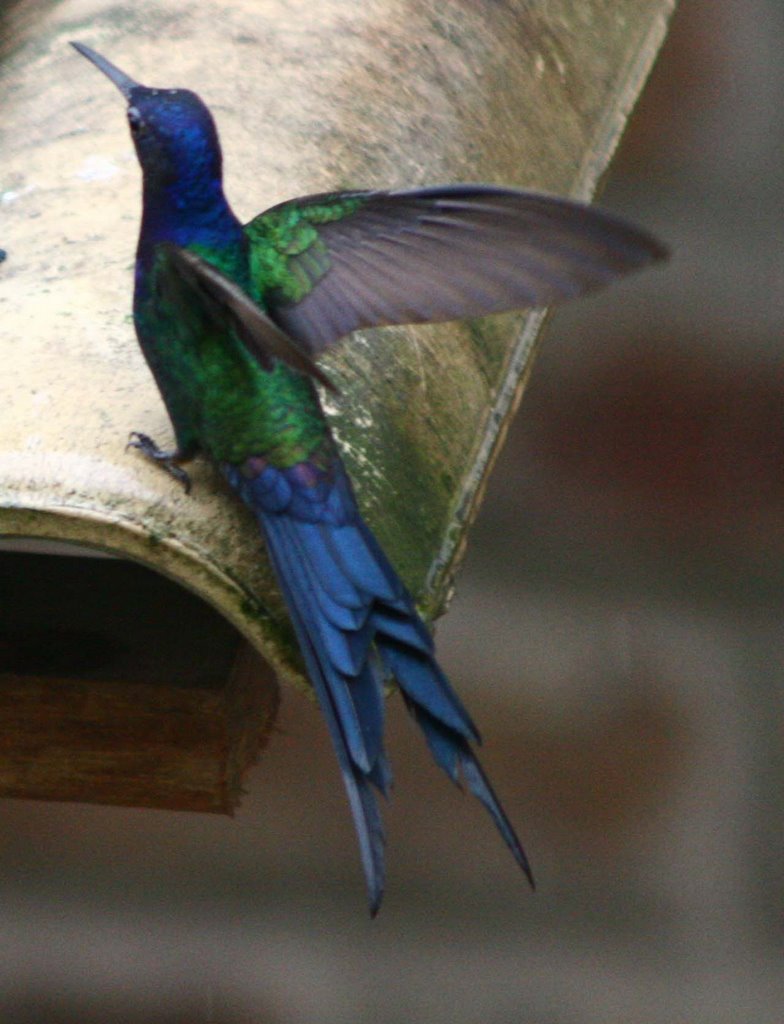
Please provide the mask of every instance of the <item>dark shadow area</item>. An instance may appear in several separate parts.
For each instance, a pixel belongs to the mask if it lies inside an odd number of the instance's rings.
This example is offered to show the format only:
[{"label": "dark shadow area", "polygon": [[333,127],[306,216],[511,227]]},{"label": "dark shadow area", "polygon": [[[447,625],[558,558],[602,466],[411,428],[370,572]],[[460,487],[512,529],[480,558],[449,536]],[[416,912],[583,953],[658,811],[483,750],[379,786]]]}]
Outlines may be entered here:
[{"label": "dark shadow area", "polygon": [[204,601],[151,570],[132,562],[116,559],[2,551],[0,555],[0,671],[23,676],[44,676],[196,687],[223,687],[228,677],[241,639],[235,629]]}]

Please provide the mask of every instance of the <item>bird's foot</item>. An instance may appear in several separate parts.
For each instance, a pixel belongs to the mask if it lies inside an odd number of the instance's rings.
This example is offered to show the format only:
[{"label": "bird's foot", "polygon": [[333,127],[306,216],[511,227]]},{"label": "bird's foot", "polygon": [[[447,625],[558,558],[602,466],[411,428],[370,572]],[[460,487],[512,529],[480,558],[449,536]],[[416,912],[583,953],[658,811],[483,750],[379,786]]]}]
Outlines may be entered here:
[{"label": "bird's foot", "polygon": [[133,431],[130,435],[130,439],[125,448],[134,448],[140,451],[144,456],[160,465],[169,475],[182,484],[186,493],[190,493],[191,485],[190,475],[178,464],[188,458],[186,454],[178,450],[168,451],[161,449],[154,440],[144,433]]}]

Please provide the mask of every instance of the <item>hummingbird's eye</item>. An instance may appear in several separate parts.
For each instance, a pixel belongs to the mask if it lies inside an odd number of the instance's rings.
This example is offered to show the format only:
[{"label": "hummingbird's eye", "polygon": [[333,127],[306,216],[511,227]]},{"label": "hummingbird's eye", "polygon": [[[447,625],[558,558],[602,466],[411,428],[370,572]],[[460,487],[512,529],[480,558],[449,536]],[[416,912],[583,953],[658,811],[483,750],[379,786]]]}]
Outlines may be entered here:
[{"label": "hummingbird's eye", "polygon": [[144,123],[138,108],[130,106],[127,111],[128,120],[131,132],[135,134],[140,130]]}]

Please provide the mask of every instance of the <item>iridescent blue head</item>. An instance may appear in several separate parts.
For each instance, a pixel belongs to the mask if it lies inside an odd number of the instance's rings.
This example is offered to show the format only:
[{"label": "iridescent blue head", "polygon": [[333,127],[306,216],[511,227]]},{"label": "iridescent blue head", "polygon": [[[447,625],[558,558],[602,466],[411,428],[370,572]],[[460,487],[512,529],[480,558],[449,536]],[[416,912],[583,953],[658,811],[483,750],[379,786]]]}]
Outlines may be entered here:
[{"label": "iridescent blue head", "polygon": [[135,81],[89,47],[73,41],[73,47],[103,72],[117,87],[128,102],[127,116],[131,133],[144,174],[145,190],[170,188],[178,185],[187,191],[198,186],[219,185],[221,176],[221,152],[215,125],[209,110],[196,94],[188,90],[148,88]]}]

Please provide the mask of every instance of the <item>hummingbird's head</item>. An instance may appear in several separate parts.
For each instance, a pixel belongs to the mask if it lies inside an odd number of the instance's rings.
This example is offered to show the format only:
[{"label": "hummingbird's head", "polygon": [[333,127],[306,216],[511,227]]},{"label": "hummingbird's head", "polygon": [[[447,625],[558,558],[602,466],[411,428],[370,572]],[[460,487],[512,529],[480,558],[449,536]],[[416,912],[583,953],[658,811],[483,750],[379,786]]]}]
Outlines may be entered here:
[{"label": "hummingbird's head", "polygon": [[192,181],[195,177],[219,180],[221,173],[221,151],[214,121],[207,107],[196,94],[188,90],[151,88],[141,85],[86,45],[74,42],[73,47],[102,71],[117,87],[126,99],[129,128],[147,184],[167,187],[182,181]]},{"label": "hummingbird's head", "polygon": [[127,115],[130,131],[145,177],[151,176],[157,182],[165,184],[192,177],[197,172],[211,178],[219,178],[221,171],[221,152],[214,120],[207,107],[194,92],[182,89],[158,89],[136,86],[131,92]]}]

